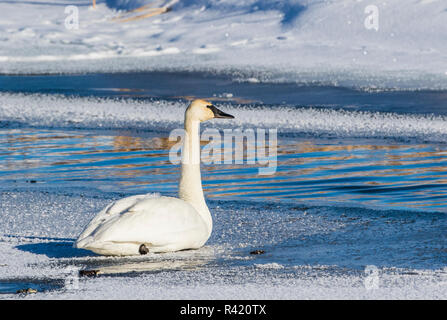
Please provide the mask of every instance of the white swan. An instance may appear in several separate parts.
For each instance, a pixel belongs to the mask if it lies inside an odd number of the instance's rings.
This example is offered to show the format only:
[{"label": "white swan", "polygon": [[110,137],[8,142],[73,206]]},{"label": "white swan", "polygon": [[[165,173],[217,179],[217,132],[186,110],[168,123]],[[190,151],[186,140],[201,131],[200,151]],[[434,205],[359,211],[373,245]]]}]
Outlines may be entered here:
[{"label": "white swan", "polygon": [[184,123],[185,133],[182,159],[181,176],[179,186],[179,198],[149,195],[138,195],[125,198],[114,202],[105,208],[93,219],[75,242],[74,247],[90,250],[101,255],[134,255],[145,254],[149,252],[166,252],[199,248],[205,244],[211,234],[212,228],[212,217],[206,204],[201,183],[200,164],[200,122],[216,118],[235,118],[221,111],[205,100],[194,100],[186,110]]}]

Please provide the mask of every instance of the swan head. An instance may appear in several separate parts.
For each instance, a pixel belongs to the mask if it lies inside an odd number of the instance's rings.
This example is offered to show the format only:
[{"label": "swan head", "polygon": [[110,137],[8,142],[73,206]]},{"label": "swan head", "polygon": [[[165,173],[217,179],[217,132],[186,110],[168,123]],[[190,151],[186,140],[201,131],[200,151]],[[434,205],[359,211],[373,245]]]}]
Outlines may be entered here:
[{"label": "swan head", "polygon": [[197,100],[192,101],[188,107],[185,114],[186,118],[193,120],[197,120],[201,122],[216,118],[231,119],[235,117],[222,111],[217,108],[211,103],[205,100],[199,99],[195,99]]}]

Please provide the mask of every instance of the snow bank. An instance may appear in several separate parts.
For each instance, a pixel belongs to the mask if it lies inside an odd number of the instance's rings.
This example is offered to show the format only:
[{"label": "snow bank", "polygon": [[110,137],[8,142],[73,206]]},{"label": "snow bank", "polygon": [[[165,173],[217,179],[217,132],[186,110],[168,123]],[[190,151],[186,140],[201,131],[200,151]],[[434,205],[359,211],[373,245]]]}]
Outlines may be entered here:
[{"label": "snow bank", "polygon": [[[243,0],[186,0],[176,3],[171,11],[160,16],[123,23],[116,22],[112,18],[124,14],[119,9],[132,9],[149,1],[113,0],[99,3],[95,11],[84,1],[78,1],[79,17],[79,29],[70,30],[65,28],[65,2],[45,0],[19,3],[8,2],[0,3],[0,11],[10,13],[0,21],[1,46],[0,51],[0,73],[15,73],[105,72],[173,69],[191,71],[241,72],[242,79],[248,80],[255,75],[263,81],[308,81],[341,82],[349,80],[365,85],[446,89],[447,85],[447,43],[444,38],[447,33],[447,4],[442,0],[388,1],[374,4],[367,1],[338,0],[334,1],[291,0],[287,1]],[[375,5],[378,13],[378,29],[368,27],[369,11],[365,9],[371,4]],[[157,5],[165,5],[171,1],[158,1]]]}]

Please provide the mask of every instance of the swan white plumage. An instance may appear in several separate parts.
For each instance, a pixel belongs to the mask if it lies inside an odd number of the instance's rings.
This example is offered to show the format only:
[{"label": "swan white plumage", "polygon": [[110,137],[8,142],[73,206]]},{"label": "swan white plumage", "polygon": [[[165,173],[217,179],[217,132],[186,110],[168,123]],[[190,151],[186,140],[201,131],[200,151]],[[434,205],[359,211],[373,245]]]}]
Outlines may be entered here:
[{"label": "swan white plumage", "polygon": [[184,121],[185,133],[182,156],[181,175],[179,186],[179,198],[149,195],[137,195],[115,201],[101,211],[88,225],[73,245],[77,248],[87,249],[102,255],[137,255],[149,252],[168,252],[189,249],[196,249],[202,247],[211,235],[212,227],[212,218],[205,201],[201,182],[200,163],[200,122],[216,118],[235,118],[218,109],[209,102],[199,99],[193,101],[187,108]]}]

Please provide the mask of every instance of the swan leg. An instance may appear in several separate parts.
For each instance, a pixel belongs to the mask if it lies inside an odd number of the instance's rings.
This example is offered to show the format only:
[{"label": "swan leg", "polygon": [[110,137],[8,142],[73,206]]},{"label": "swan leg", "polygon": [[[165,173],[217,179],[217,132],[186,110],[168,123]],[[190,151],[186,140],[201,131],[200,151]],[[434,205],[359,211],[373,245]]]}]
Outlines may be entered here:
[{"label": "swan leg", "polygon": [[149,249],[144,245],[146,244],[141,244],[139,248],[139,253],[142,255],[146,255],[149,251]]},{"label": "swan leg", "polygon": [[80,276],[95,277],[97,276],[100,271],[101,270],[80,270],[79,273]]}]

